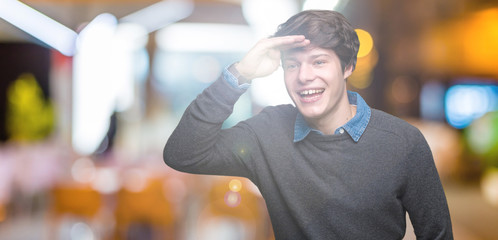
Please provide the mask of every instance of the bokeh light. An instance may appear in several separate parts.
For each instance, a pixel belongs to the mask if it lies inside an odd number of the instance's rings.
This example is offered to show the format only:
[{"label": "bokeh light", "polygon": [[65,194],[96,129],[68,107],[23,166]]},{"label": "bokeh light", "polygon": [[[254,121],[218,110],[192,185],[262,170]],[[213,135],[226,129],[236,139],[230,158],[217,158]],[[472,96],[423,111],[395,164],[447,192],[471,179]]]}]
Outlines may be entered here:
[{"label": "bokeh light", "polygon": [[377,64],[378,60],[378,53],[374,45],[373,39],[371,35],[368,31],[361,29],[357,28],[355,30],[358,36],[360,44],[359,50],[358,50],[356,67],[352,75],[348,79],[348,83],[355,88],[360,89],[364,89],[370,86],[372,82],[373,78],[372,73],[374,68]]},{"label": "bokeh light", "polygon": [[139,192],[144,190],[147,184],[148,179],[146,170],[135,168],[131,168],[133,169],[128,169],[123,172],[122,175],[122,186],[127,190],[131,192]]},{"label": "bokeh light", "polygon": [[468,84],[462,84],[458,85],[454,85],[447,90],[445,100],[445,108],[446,118],[449,124],[456,128],[465,128],[474,120],[482,116],[489,111],[498,110],[498,86],[490,85]]},{"label": "bokeh light", "polygon": [[242,188],[242,182],[240,180],[236,179],[232,179],[229,183],[229,187],[230,191],[235,192],[239,192]]},{"label": "bokeh light", "polygon": [[418,86],[418,82],[407,76],[400,76],[396,78],[395,78],[391,84],[391,94],[393,98],[397,103],[406,104],[413,102],[417,97],[418,95],[418,90],[417,92]]},{"label": "bokeh light", "polygon": [[477,119],[468,126],[465,130],[465,134],[470,150],[476,154],[484,159],[486,165],[498,167],[498,111],[494,111],[488,113]]},{"label": "bokeh light", "polygon": [[107,167],[102,167],[97,169],[96,173],[96,177],[92,183],[92,187],[103,194],[107,194],[114,193],[118,191],[120,187],[120,184],[118,180],[118,173],[116,169]]},{"label": "bokeh light", "polygon": [[195,59],[192,66],[191,65],[191,70],[196,80],[203,83],[210,83],[215,81],[220,75],[222,71],[222,67],[219,61],[215,57],[207,55],[201,55],[196,59]]},{"label": "bokeh light", "polygon": [[356,67],[352,75],[348,79],[348,83],[354,87],[358,89],[364,89],[368,87],[372,84],[373,78],[372,73],[374,69],[378,62],[379,56],[378,58],[378,53],[374,47],[368,55],[357,59]]},{"label": "bokeh light", "polygon": [[357,57],[360,58],[364,57],[369,54],[372,50],[374,45],[373,39],[369,32],[365,31],[367,30],[359,29],[355,29],[356,32],[358,36],[360,42],[360,46],[358,52]]},{"label": "bokeh light", "polygon": [[[347,82],[352,91],[358,91],[372,107],[397,115],[420,129],[430,147],[447,196],[456,238],[469,239],[498,239],[495,224],[498,214],[498,71],[496,64],[498,49],[498,8],[488,0],[486,4],[470,1],[437,1],[428,4],[411,0],[388,6],[383,2],[360,2],[343,0],[231,0],[214,1],[166,0],[117,20],[112,14],[122,15],[124,8],[149,5],[148,1],[104,4],[110,11],[80,29],[79,47],[74,58],[65,56],[46,41],[42,43],[30,36],[22,41],[38,41],[54,56],[54,62],[47,63],[50,75],[46,81],[30,70],[24,72],[34,75],[55,108],[57,121],[52,120],[55,128],[38,142],[18,143],[14,133],[0,148],[0,239],[36,239],[48,232],[55,234],[48,239],[215,239],[273,239],[271,225],[264,200],[257,186],[248,179],[235,176],[218,177],[182,173],[165,166],[160,155],[167,138],[171,135],[186,107],[203,90],[219,77],[224,67],[240,60],[259,38],[273,34],[280,23],[301,9],[332,9],[342,13],[352,22],[360,42],[356,69]],[[250,89],[237,101],[232,115],[223,124],[222,128],[229,127],[255,114],[267,105],[292,104],[284,85],[282,69],[263,79],[255,79]],[[39,90],[33,91],[34,79],[27,86],[12,84],[15,95],[4,95],[10,109],[29,110],[29,114],[8,113],[4,116],[11,118],[6,127],[21,133],[34,133],[32,126],[44,124],[42,114],[33,114],[38,104],[45,104]],[[71,25],[80,24],[99,14],[101,4],[86,6],[88,1],[60,5],[41,1],[26,1],[62,22],[70,20]],[[252,154],[254,150],[241,143],[232,149],[240,158]],[[11,10],[0,6],[0,13],[16,14],[28,21],[30,17]],[[23,50],[1,55],[8,61],[23,54]],[[116,129],[109,129],[109,116],[112,112],[118,124]],[[51,34],[66,43],[71,35]],[[407,221],[407,240],[413,229]],[[15,44],[7,43],[8,50],[16,50]],[[29,232],[29,237],[9,236],[14,232],[24,236]],[[462,228],[472,237],[461,236]],[[18,75],[11,79],[25,78],[30,75]],[[43,34],[55,32],[39,28]],[[116,135],[110,136],[108,130],[116,130]],[[24,124],[25,119],[33,120],[33,124]],[[164,225],[154,225],[154,221],[162,221]]]},{"label": "bokeh light", "polygon": [[77,222],[71,227],[70,234],[70,239],[73,240],[94,240],[95,238],[94,234],[90,226],[87,224],[83,222]]},{"label": "bokeh light", "polygon": [[231,191],[229,191],[225,194],[224,198],[225,204],[230,207],[236,207],[240,204],[241,200],[241,196],[240,193]]},{"label": "bokeh light", "polygon": [[444,100],[446,89],[442,82],[436,81],[432,81],[425,83],[422,87],[420,95],[420,113],[423,119],[432,120],[436,120],[440,121],[444,120]]},{"label": "bokeh light", "polygon": [[77,159],[73,164],[71,168],[71,173],[74,180],[81,183],[89,183],[95,179],[96,175],[96,170],[95,166],[93,162],[90,158],[84,157]]},{"label": "bokeh light", "polygon": [[483,195],[486,201],[496,207],[498,207],[498,168],[489,168],[483,175],[481,182],[481,187]]}]

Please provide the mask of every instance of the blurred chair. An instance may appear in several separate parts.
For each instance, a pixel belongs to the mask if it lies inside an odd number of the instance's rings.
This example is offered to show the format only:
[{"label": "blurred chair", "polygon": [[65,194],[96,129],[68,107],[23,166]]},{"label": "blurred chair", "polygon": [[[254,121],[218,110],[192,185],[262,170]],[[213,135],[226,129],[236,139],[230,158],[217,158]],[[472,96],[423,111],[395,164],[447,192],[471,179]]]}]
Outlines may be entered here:
[{"label": "blurred chair", "polygon": [[99,233],[95,229],[91,229],[92,224],[98,217],[103,205],[103,199],[100,193],[92,188],[88,185],[80,185],[80,184],[64,185],[60,184],[55,186],[51,191],[51,202],[49,218],[50,222],[49,239],[65,239],[70,233],[66,228],[72,228],[68,224],[74,223],[74,225],[79,223],[88,226],[87,234],[90,234],[98,239]]},{"label": "blurred chair", "polygon": [[75,186],[71,187],[65,186],[57,186],[52,190],[53,202],[53,213],[57,215],[67,214],[71,214],[84,217],[90,218],[96,215],[100,208],[102,204],[102,198],[99,192],[93,189],[89,186]]},{"label": "blurred chair", "polygon": [[165,189],[163,184],[164,180],[159,178],[154,178],[148,180],[144,188],[137,191],[131,191],[125,188],[120,189],[116,197],[116,203],[115,214],[116,224],[115,239],[138,239],[142,240],[153,239],[175,239],[175,216],[171,203],[165,198]]},{"label": "blurred chair", "polygon": [[[207,240],[214,239],[218,240],[229,239],[255,240],[266,239],[272,239],[271,225],[267,213],[266,206],[261,196],[247,189],[252,183],[248,180],[244,178],[223,177],[214,182],[207,194],[205,207],[200,214],[197,223],[197,235],[194,239],[200,239]],[[238,180],[243,184],[234,191],[229,185],[231,180]]]}]

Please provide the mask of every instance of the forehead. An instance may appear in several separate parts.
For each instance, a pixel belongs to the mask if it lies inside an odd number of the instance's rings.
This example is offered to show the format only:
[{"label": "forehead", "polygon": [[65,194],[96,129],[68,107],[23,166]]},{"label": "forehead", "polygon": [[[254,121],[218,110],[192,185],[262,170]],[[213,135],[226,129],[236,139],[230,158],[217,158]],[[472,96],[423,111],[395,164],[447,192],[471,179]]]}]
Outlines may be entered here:
[{"label": "forehead", "polygon": [[337,57],[337,56],[333,50],[312,46],[307,46],[309,47],[299,48],[295,48],[283,51],[281,56],[282,60],[292,60],[296,59],[301,58],[324,56],[333,57]]}]

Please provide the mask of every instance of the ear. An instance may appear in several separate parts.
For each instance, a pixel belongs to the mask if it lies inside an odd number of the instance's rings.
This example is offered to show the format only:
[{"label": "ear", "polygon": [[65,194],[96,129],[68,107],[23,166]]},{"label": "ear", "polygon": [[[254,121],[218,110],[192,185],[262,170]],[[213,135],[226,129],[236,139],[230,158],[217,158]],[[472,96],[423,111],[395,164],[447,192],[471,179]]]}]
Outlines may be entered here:
[{"label": "ear", "polygon": [[353,70],[353,69],[352,65],[350,65],[346,67],[343,74],[344,79],[346,79],[352,74]]}]

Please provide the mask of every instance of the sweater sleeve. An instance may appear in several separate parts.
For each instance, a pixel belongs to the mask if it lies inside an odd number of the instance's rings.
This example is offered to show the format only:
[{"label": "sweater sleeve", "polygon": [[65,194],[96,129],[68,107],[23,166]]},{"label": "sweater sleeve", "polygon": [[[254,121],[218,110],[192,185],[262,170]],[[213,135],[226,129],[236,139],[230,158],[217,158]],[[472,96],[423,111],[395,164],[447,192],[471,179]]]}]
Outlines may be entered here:
[{"label": "sweater sleeve", "polygon": [[451,221],[446,199],[432,155],[431,151],[425,139],[421,133],[418,131],[412,140],[411,144],[411,149],[408,154],[407,170],[407,182],[405,192],[402,199],[404,206],[407,210],[414,228],[414,232],[418,239],[453,239]]},{"label": "sweater sleeve", "polygon": [[190,173],[202,174],[225,175],[249,177],[249,171],[244,160],[247,156],[244,149],[249,149],[253,144],[254,140],[252,132],[248,125],[244,124],[239,124],[229,129],[221,129],[223,123],[232,113],[234,104],[245,91],[245,89],[232,86],[226,78],[226,74],[223,74],[220,78],[207,88],[188,106],[179,123],[166,143],[163,153],[163,157],[166,164],[177,170]]}]

